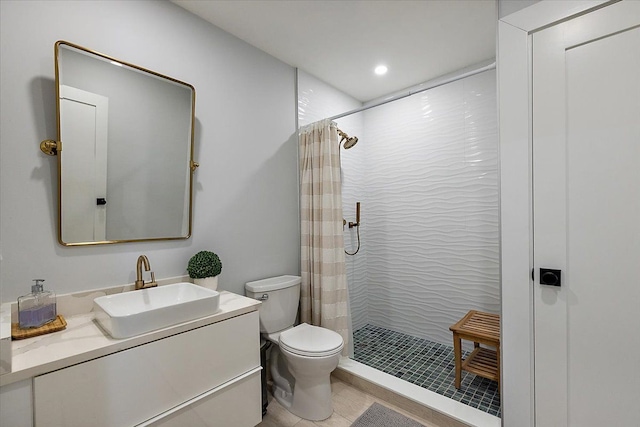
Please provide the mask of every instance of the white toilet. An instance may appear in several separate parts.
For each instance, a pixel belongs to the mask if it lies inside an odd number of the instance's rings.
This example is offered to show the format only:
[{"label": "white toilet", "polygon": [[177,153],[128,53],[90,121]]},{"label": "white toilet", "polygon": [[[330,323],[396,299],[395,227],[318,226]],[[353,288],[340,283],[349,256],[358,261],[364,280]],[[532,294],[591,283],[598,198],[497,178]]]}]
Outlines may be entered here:
[{"label": "white toilet", "polygon": [[269,365],[274,384],[273,394],[280,404],[294,414],[306,420],[317,421],[329,418],[333,411],[331,396],[330,373],[337,367],[344,344],[341,336],[334,331],[304,323],[294,327],[299,304],[301,277],[287,275],[246,283],[245,287],[247,296],[262,301],[259,313],[261,333],[274,344]]}]

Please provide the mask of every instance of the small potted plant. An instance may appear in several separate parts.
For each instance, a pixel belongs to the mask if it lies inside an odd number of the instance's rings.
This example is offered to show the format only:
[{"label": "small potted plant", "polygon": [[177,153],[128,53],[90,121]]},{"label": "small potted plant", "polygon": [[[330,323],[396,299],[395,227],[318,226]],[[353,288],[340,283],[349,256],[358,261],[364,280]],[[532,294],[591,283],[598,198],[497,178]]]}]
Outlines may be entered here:
[{"label": "small potted plant", "polygon": [[195,284],[214,290],[217,289],[218,281],[218,276],[221,272],[222,264],[218,255],[210,251],[200,251],[189,260],[187,268],[189,275],[193,280]]}]

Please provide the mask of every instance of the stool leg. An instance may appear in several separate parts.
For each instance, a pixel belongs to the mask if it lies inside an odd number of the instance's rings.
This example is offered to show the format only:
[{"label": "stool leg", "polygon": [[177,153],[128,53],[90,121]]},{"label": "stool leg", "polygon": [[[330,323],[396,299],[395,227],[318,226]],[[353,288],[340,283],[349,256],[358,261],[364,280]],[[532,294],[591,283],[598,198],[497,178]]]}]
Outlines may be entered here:
[{"label": "stool leg", "polygon": [[461,353],[461,341],[460,337],[455,333],[453,339],[454,343],[455,365],[455,386],[458,390],[461,385],[461,366],[462,362]]},{"label": "stool leg", "polygon": [[500,344],[498,344],[496,348],[497,369],[497,374],[498,390],[500,393],[501,387],[501,365],[500,348]]}]

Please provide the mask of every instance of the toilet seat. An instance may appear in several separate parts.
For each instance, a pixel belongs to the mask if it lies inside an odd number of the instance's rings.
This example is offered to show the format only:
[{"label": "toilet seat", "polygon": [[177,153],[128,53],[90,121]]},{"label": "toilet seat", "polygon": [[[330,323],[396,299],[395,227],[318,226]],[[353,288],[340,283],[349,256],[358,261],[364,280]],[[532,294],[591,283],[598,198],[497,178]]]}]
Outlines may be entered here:
[{"label": "toilet seat", "polygon": [[303,323],[295,327],[281,332],[279,339],[279,344],[281,349],[297,355],[311,357],[321,357],[330,356],[340,352],[344,345],[342,337],[337,333],[328,329]]}]

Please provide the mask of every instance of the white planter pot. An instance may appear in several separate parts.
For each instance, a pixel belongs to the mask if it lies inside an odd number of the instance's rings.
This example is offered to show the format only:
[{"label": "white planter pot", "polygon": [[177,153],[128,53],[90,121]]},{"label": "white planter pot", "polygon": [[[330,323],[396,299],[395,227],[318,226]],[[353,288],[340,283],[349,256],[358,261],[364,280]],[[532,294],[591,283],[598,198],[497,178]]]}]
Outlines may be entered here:
[{"label": "white planter pot", "polygon": [[216,290],[218,285],[218,276],[213,276],[215,277],[199,278],[193,278],[194,284],[213,290]]}]

